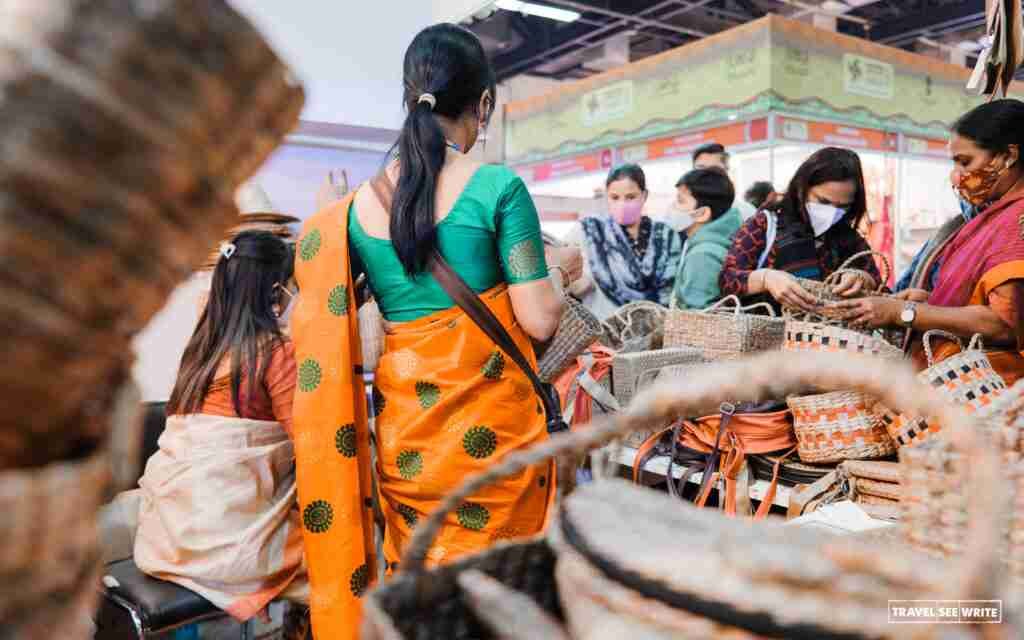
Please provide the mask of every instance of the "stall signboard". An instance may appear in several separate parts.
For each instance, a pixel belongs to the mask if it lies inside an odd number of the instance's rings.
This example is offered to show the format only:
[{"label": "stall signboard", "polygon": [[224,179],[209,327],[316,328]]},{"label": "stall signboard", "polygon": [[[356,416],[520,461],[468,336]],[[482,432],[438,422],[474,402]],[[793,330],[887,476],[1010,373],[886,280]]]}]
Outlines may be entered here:
[{"label": "stall signboard", "polygon": [[854,127],[828,122],[817,122],[785,117],[778,117],[776,131],[779,138],[788,141],[875,151],[890,152],[898,152],[898,134],[871,129]]},{"label": "stall signboard", "polygon": [[532,164],[557,158],[591,153],[602,148],[644,145],[646,140],[669,137],[684,131],[712,127],[767,114],[770,83],[770,42],[768,30],[752,23],[581,81],[563,84],[550,94],[507,104],[504,119],[505,159],[508,164]]},{"label": "stall signboard", "polygon": [[869,97],[890,100],[894,97],[895,71],[893,65],[866,57],[853,54],[845,54],[843,58],[844,84],[845,92]]},{"label": "stall signboard", "polygon": [[767,140],[768,130],[766,117],[747,122],[739,122],[728,125],[690,132],[680,135],[657,139],[641,144],[624,147],[619,153],[623,162],[640,162],[677,157],[688,156],[702,145],[714,142],[729,147]]},{"label": "stall signboard", "polygon": [[[941,139],[955,119],[983,101],[964,90],[970,73],[966,68],[773,15],[577,82],[563,84],[550,94],[507,104],[505,115],[505,160],[510,164],[534,164],[556,158],[590,154],[606,148],[623,148],[623,159],[651,153],[648,140],[677,138],[690,133],[778,114],[808,121],[834,122],[861,130],[886,131],[922,139]],[[877,138],[831,134],[867,142],[865,148],[879,148]]]},{"label": "stall signboard", "polygon": [[624,118],[633,110],[633,82],[626,80],[583,95],[581,110],[584,125],[589,127]]},{"label": "stall signboard", "polygon": [[948,142],[945,140],[927,139],[910,137],[905,137],[902,151],[905,153],[922,156],[928,156],[945,159],[949,157],[948,146]]},{"label": "stall signboard", "polygon": [[605,149],[599,152],[587,154],[531,165],[516,168],[517,173],[527,182],[532,183],[575,175],[610,169],[613,161],[613,153],[611,149]]}]

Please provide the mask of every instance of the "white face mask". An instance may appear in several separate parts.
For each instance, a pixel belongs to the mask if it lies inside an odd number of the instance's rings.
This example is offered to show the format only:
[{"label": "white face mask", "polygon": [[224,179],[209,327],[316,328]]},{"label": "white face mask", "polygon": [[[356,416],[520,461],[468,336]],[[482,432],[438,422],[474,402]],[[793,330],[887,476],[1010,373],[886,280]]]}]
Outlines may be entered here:
[{"label": "white face mask", "polygon": [[808,203],[806,207],[809,219],[811,223],[815,238],[820,237],[844,217],[846,213],[846,209],[840,208],[830,205],[819,203]]},{"label": "white face mask", "polygon": [[684,232],[694,224],[694,211],[683,210],[677,203],[673,203],[666,216],[665,222],[671,226],[675,230],[679,232]]}]

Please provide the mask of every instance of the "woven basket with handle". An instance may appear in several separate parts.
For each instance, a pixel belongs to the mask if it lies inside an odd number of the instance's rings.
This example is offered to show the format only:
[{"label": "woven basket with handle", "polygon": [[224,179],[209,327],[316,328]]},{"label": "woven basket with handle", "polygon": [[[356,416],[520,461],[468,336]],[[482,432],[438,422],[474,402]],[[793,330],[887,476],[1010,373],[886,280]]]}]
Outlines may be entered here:
[{"label": "woven basket with handle", "polygon": [[[665,321],[665,347],[691,347],[701,349],[707,361],[731,360],[753,352],[778,350],[784,341],[785,321],[776,317],[771,305],[762,302],[744,308],[737,296],[728,296],[703,311],[682,310],[674,308],[669,311]],[[758,315],[749,312],[759,308],[766,310],[768,315]]]},{"label": "woven basket with handle", "polygon": [[603,321],[603,332],[602,343],[620,353],[655,350],[664,347],[664,331],[665,319],[668,309],[656,303],[645,301],[637,301],[625,305]]},{"label": "woven basket with handle", "polygon": [[885,336],[879,333],[866,333],[845,327],[835,322],[802,314],[798,316],[788,316],[785,321],[785,337],[782,347],[783,351],[800,352],[812,351],[835,352],[844,352],[869,355],[892,359],[902,359],[904,354],[901,348],[895,345]]},{"label": "woven basket with handle", "polygon": [[[804,278],[796,278],[800,285],[817,299],[819,305],[844,299],[834,293],[834,289],[839,283],[843,275],[851,273],[873,280],[872,276],[863,270],[851,268],[859,260],[871,259],[876,256],[880,258],[884,267],[884,271],[875,291],[863,290],[855,297],[861,297],[880,294],[884,288],[891,274],[891,267],[887,256],[879,252],[873,251],[863,251],[850,257],[834,272],[823,281],[812,280]],[[789,308],[787,310],[793,313],[798,313],[802,310]]]},{"label": "woven basket with handle", "polygon": [[823,394],[803,396],[791,396],[786,400],[793,414],[800,460],[810,463],[820,463],[881,458],[895,453],[897,448],[878,414],[874,412],[875,400],[860,391],[836,391]]},{"label": "woven basket with handle", "polygon": [[603,325],[582,303],[570,296],[566,296],[563,314],[555,335],[546,346],[538,362],[538,371],[540,379],[545,382],[552,382],[576,361],[577,357],[597,341],[603,334]]},{"label": "woven basket with handle", "polygon": [[[929,367],[918,375],[920,381],[934,388],[954,403],[962,405],[969,413],[989,405],[1005,391],[1006,385],[1002,378],[994,369],[984,351],[980,335],[975,335],[965,349],[957,336],[944,331],[932,330],[923,334],[922,343]],[[892,438],[900,446],[913,446],[926,441],[940,430],[937,423],[930,424],[922,418],[895,412],[880,404],[876,408]],[[962,348],[961,352],[939,362],[935,361],[932,350],[932,341],[937,336],[954,342]]]},{"label": "woven basket with handle", "polygon": [[[943,431],[918,446],[900,448],[901,485],[905,494],[901,504],[904,536],[911,545],[935,555],[946,557],[957,557],[971,550],[975,544],[970,531],[971,507],[980,497],[964,481],[973,472],[972,462],[961,444],[951,439]],[[990,404],[974,412],[979,431],[991,438],[997,445],[999,453],[997,464],[1001,484],[1011,495],[999,541],[994,547],[1002,564],[1020,584],[1024,585],[1024,493],[1024,383],[1018,382]]]},{"label": "woven basket with handle", "polygon": [[[995,457],[966,415],[918,384],[908,369],[873,359],[816,354],[798,360],[770,353],[747,362],[715,365],[684,387],[666,381],[643,392],[629,411],[594,423],[590,428],[555,437],[529,450],[511,453],[495,466],[464,481],[416,531],[402,561],[402,573],[370,593],[365,601],[364,638],[385,640],[466,637],[454,635],[453,629],[481,629],[481,613],[461,604],[469,600],[459,586],[457,573],[488,561],[497,550],[483,551],[448,569],[424,570],[424,559],[446,515],[486,485],[554,457],[595,448],[634,430],[712,411],[724,401],[784,396],[814,384],[823,388],[853,389],[878,396],[904,410],[919,411],[942,421],[972,459],[969,487],[980,497],[970,505],[971,533],[977,544],[956,564],[931,562],[887,541],[839,537],[781,527],[773,522],[741,523],[710,510],[700,510],[665,495],[613,479],[584,485],[566,500],[549,534],[550,546],[538,555],[550,560],[549,549],[556,551],[556,574],[544,572],[542,562],[516,564],[519,574],[503,578],[526,586],[523,608],[542,609],[557,578],[570,638],[650,637],[730,637],[725,631],[788,638],[873,638],[891,635],[887,601],[911,599],[980,599],[1001,597],[1005,586],[992,562],[999,520],[1006,503],[1005,484],[1000,483]],[[589,575],[615,583],[615,592],[587,580],[586,573],[562,571],[571,562],[598,570]],[[477,639],[551,637],[547,635],[510,634],[504,629],[467,632]],[[915,638],[937,638],[943,626],[916,625]],[[994,637],[1013,637],[1017,629],[1005,624]],[[592,623],[597,619],[620,634],[608,636]],[[525,546],[549,543],[535,539],[518,543]]]}]

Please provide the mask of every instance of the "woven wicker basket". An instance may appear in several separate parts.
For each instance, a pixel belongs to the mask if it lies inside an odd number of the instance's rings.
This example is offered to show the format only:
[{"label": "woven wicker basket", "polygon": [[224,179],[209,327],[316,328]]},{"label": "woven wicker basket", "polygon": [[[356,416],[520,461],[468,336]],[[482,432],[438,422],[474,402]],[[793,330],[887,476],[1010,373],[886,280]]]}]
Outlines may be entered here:
[{"label": "woven wicker basket", "polygon": [[664,346],[664,327],[667,308],[652,302],[639,301],[626,304],[603,321],[603,332],[602,343],[620,353],[656,350]]},{"label": "woven wicker basket", "polygon": [[[939,436],[931,438],[918,446],[900,448],[901,486],[904,492],[901,506],[904,537],[910,545],[936,556],[945,557],[961,556],[975,544],[969,529],[971,524],[970,509],[980,497],[965,486],[966,480],[974,470],[961,444],[950,438],[943,431]],[[1001,479],[1011,496],[1001,528],[999,541],[994,545],[1003,566],[1020,585],[1024,585],[1024,493],[1024,437],[1024,382],[1019,382],[987,406],[975,411],[979,431],[989,437],[999,449],[998,467]]]},{"label": "woven wicker basket", "polygon": [[545,382],[551,382],[575,362],[577,357],[597,341],[603,334],[604,329],[601,322],[581,303],[570,296],[566,296],[564,312],[555,335],[547,345],[538,363],[539,378]]},{"label": "woven wicker basket", "polygon": [[[670,309],[665,322],[665,347],[694,347],[702,350],[705,360],[712,361],[736,359],[752,352],[777,350],[782,346],[785,332],[785,320],[776,317],[771,305],[760,303],[744,308],[737,296],[728,296],[709,308],[701,311]],[[756,315],[747,312],[757,308],[765,308],[769,315]]]},{"label": "woven wicker basket", "polygon": [[842,466],[852,477],[880,482],[899,484],[901,475],[900,472],[900,465],[896,462],[884,461],[851,461],[843,462]]},{"label": "woven wicker basket", "polygon": [[96,524],[97,511],[107,492],[110,481],[110,460],[108,451],[100,450],[80,461],[55,463],[33,469],[0,471],[0,535],[5,542],[0,551],[0,579],[7,588],[0,590],[0,626],[7,637],[31,640],[55,638],[85,639],[91,636],[88,620],[96,604],[98,592],[96,588],[101,554]]},{"label": "woven wicker basket", "polygon": [[[944,331],[927,331],[921,339],[929,367],[919,374],[919,380],[934,388],[957,404],[963,405],[969,413],[989,405],[1007,389],[1001,376],[994,370],[983,349],[980,335],[975,335],[965,350],[957,336]],[[881,416],[893,440],[900,446],[913,446],[926,441],[939,432],[939,424],[930,424],[922,418],[897,413],[880,404],[875,409]],[[931,341],[937,335],[961,345],[961,352],[940,362],[934,360]]]},{"label": "woven wicker basket", "polygon": [[0,380],[9,398],[0,453],[0,468],[41,464],[70,455],[84,444],[86,431],[105,432],[104,421],[120,382],[130,374],[131,336],[145,326],[176,286],[191,274],[238,216],[233,193],[295,125],[304,100],[302,90],[259,33],[223,0],[139,2],[57,0],[43,3],[17,2],[5,7],[5,20],[18,27],[4,33],[5,69],[0,123],[5,144],[0,156],[0,180],[4,185],[0,247],[7,265],[0,326],[5,336],[0,357],[8,365]]},{"label": "woven wicker basket", "polygon": [[866,496],[874,499],[874,498],[899,502],[902,498],[902,492],[899,485],[895,483],[885,482],[861,478],[856,480],[856,493],[860,496]]},{"label": "woven wicker basket", "polygon": [[888,341],[885,336],[878,334],[868,334],[846,328],[838,324],[825,320],[791,316],[785,319],[785,338],[781,350],[793,352],[819,351],[828,352],[844,352],[862,354],[893,359],[902,359],[904,354],[901,348]]},{"label": "woven wicker basket", "polygon": [[[464,560],[457,568],[424,570],[423,562],[445,515],[488,484],[555,457],[593,449],[634,430],[709,411],[721,401],[786,395],[815,383],[823,388],[850,388],[878,396],[907,410],[938,416],[965,445],[972,462],[971,493],[980,497],[970,505],[973,552],[958,564],[935,562],[885,541],[839,537],[779,526],[771,521],[740,524],[711,510],[697,509],[667,496],[614,479],[583,485],[565,501],[548,537],[558,559],[555,575],[539,571],[530,574],[520,562],[515,579],[538,607],[552,580],[562,580],[558,590],[573,638],[606,638],[588,620],[625,632],[613,637],[646,637],[643,627],[613,626],[617,617],[650,625],[662,637],[727,637],[731,627],[762,636],[796,638],[862,638],[891,637],[887,601],[913,599],[971,599],[1002,596],[1005,585],[989,568],[998,514],[1005,508],[1005,484],[1000,484],[995,456],[982,442],[966,416],[917,384],[909,372],[872,359],[815,354],[796,360],[772,353],[743,362],[712,366],[684,387],[665,382],[645,391],[633,409],[571,433],[559,435],[531,449],[511,453],[493,467],[464,481],[417,529],[401,563],[403,575],[374,589],[365,600],[364,638],[380,640],[448,638],[432,632],[438,612],[451,611],[445,629],[465,629],[474,624],[474,613],[456,606],[462,599],[453,573],[486,561],[487,551]],[[588,565],[619,589],[601,588],[577,571],[564,571],[563,559],[577,569]],[[915,627],[915,638],[933,638],[941,628]],[[998,630],[1007,638],[1018,632],[1012,620]],[[508,635],[482,632],[474,636],[483,639]],[[425,626],[406,625],[404,619],[423,620]],[[707,619],[699,629],[695,617]]]},{"label": "woven wicker basket", "polygon": [[838,391],[823,394],[804,396],[791,396],[786,400],[793,414],[800,459],[805,462],[819,463],[882,458],[895,453],[897,448],[887,431],[879,415],[873,411],[875,401],[864,393],[856,391]]},{"label": "woven wicker basket", "polygon": [[[628,407],[637,393],[661,376],[674,378],[685,377],[689,369],[703,362],[702,354],[695,348],[667,348],[658,350],[630,353],[618,353],[613,358],[611,379],[613,392],[620,407],[624,409]],[[628,446],[638,447],[653,434],[654,430],[643,430],[630,433],[624,440]]]},{"label": "woven wicker basket", "polygon": [[[852,268],[853,264],[860,260],[877,256],[881,259],[885,269],[875,291],[862,291],[856,297],[863,297],[869,295],[877,295],[883,290],[891,274],[891,266],[887,256],[881,253],[873,251],[865,251],[856,254],[847,259],[840,267],[823,281],[812,280],[804,278],[796,278],[800,285],[817,299],[819,306],[832,302],[836,302],[844,299],[833,292],[834,287],[839,283],[842,276],[848,273],[853,273],[873,279],[866,271]],[[802,313],[799,309],[787,308],[790,313]]]},{"label": "woven wicker basket", "polygon": [[638,391],[651,383],[663,372],[667,375],[679,375],[685,371],[685,367],[700,364],[704,362],[701,352],[693,347],[678,347],[650,351],[615,354],[612,364],[612,386],[613,392],[621,407],[625,408],[630,404]]}]

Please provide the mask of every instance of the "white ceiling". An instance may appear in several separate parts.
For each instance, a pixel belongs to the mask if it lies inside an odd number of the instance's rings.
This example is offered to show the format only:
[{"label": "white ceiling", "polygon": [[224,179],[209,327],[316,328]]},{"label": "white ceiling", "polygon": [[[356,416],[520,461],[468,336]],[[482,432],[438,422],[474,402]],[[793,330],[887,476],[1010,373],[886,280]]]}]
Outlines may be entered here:
[{"label": "white ceiling", "polygon": [[474,3],[466,0],[376,0],[358,3],[345,0],[228,0],[240,11],[248,16],[264,32],[280,54],[290,63],[303,81],[307,91],[307,104],[302,119],[358,126],[397,129],[401,123],[401,70],[404,51],[415,34],[421,29],[438,20],[437,16],[460,10],[458,5]]}]

